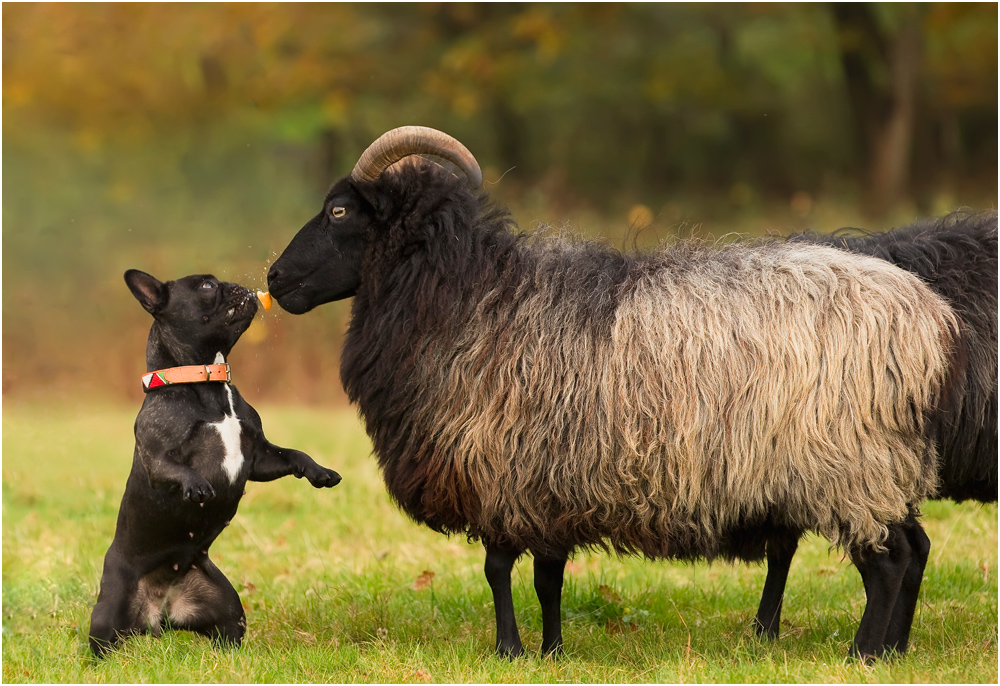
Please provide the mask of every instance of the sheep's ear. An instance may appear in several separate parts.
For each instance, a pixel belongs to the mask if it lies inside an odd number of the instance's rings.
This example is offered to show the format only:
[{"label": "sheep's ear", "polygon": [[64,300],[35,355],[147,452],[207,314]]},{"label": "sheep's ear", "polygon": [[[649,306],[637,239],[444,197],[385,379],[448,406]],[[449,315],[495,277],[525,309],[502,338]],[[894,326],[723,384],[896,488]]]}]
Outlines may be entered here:
[{"label": "sheep's ear", "polygon": [[384,217],[388,211],[390,206],[390,201],[382,185],[378,182],[371,183],[352,183],[352,188],[362,201],[368,205],[376,217]]},{"label": "sheep's ear", "polygon": [[168,290],[165,284],[148,274],[139,270],[131,269],[124,273],[125,282],[134,296],[148,313],[155,314],[165,306],[168,296]]}]

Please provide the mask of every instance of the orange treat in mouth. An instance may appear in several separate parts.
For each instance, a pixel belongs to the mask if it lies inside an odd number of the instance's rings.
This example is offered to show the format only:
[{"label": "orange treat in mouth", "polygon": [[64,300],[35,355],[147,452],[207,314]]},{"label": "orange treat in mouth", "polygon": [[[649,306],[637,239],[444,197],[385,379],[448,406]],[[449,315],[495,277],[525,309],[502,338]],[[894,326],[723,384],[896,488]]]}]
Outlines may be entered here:
[{"label": "orange treat in mouth", "polygon": [[257,290],[256,294],[262,305],[265,310],[270,310],[272,306],[273,302],[272,296],[267,292]]}]

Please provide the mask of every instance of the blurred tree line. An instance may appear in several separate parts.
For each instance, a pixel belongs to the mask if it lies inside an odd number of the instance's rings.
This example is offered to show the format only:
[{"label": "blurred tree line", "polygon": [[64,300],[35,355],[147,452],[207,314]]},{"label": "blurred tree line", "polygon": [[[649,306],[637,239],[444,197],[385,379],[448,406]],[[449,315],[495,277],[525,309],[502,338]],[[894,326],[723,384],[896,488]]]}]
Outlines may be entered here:
[{"label": "blurred tree line", "polygon": [[[52,394],[56,388],[78,398],[82,389],[137,400],[148,320],[121,282],[124,269],[141,268],[163,279],[204,272],[264,289],[267,265],[317,208],[328,183],[351,170],[359,154],[376,136],[395,126],[418,123],[443,129],[466,143],[484,167],[487,188],[529,229],[540,219],[638,244],[695,231],[712,235],[862,225],[876,230],[962,205],[995,206],[997,183],[997,4],[548,4],[6,3],[3,8],[3,392]],[[301,318],[272,311],[260,317],[234,352],[238,381],[250,397],[303,402],[339,402],[336,354],[350,303],[334,303]]]},{"label": "blurred tree line", "polygon": [[568,201],[606,206],[611,198],[694,188],[728,192],[735,188],[786,198],[795,192],[859,192],[873,213],[941,187],[977,183],[995,187],[997,152],[997,4],[469,4],[125,4],[8,4],[3,10],[3,76],[5,137],[21,127],[53,126],[73,132],[79,145],[100,146],[112,139],[141,145],[167,131],[206,129],[237,144],[249,136],[262,136],[315,149],[324,182],[351,166],[362,148],[384,130],[403,123],[423,123],[445,129],[463,140],[497,176],[513,168],[518,183]]}]

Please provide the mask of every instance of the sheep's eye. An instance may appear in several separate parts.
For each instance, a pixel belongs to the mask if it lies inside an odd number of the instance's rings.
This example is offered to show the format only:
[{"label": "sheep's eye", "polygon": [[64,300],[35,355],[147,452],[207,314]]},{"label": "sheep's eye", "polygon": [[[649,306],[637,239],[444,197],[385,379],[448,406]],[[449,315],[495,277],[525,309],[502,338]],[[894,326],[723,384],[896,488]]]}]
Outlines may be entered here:
[{"label": "sheep's eye", "polygon": [[340,206],[332,207],[331,213],[334,218],[341,218],[345,216],[347,212],[346,208]]}]

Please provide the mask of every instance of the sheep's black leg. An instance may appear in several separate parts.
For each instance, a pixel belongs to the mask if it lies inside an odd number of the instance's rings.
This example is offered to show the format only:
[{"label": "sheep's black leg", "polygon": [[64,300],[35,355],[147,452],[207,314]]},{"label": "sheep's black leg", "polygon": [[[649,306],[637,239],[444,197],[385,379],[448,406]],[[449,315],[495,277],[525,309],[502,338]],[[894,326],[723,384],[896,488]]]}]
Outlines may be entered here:
[{"label": "sheep's black leg", "polygon": [[556,558],[547,558],[535,557],[534,564],[534,585],[541,607],[542,614],[543,632],[541,651],[543,655],[561,655],[563,641],[561,631],[561,596],[567,555]]},{"label": "sheep's black leg", "polygon": [[767,560],[767,574],[757,614],[754,621],[754,627],[757,635],[772,640],[778,638],[784,591],[791,562],[796,551],[801,533],[796,530],[768,538],[766,550]]},{"label": "sheep's black leg", "polygon": [[523,649],[518,630],[514,611],[511,588],[511,576],[512,568],[522,551],[503,549],[490,543],[486,543],[485,574],[492,591],[494,600],[497,633],[496,638],[496,650],[501,656],[511,658],[522,655]]},{"label": "sheep's black leg", "polygon": [[903,579],[886,635],[884,648],[886,653],[902,654],[906,652],[922,579],[931,546],[930,541],[915,516],[911,514],[901,525],[911,549],[911,558]]},{"label": "sheep's black leg", "polygon": [[870,549],[852,551],[851,558],[861,574],[867,598],[866,606],[849,654],[866,661],[883,656],[887,632],[893,615],[900,590],[910,564],[911,550],[901,523],[889,525],[889,535],[884,544],[886,551],[876,552]]}]

